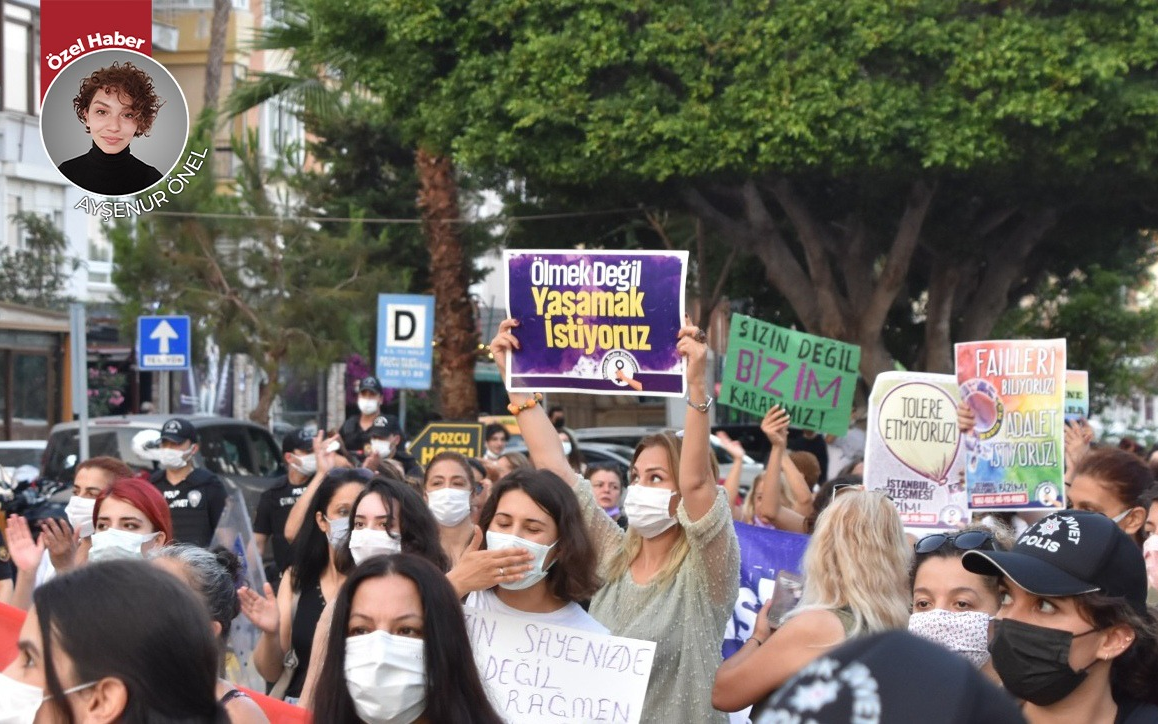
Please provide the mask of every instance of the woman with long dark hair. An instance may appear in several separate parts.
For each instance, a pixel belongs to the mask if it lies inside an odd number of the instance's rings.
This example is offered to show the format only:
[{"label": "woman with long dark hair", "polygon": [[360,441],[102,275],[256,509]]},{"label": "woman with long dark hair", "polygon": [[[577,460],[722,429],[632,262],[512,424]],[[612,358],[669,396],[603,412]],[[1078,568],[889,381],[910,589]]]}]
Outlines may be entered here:
[{"label": "woman with long dark hair", "polygon": [[271,694],[295,703],[300,696],[306,679],[315,631],[326,604],[334,600],[345,577],[336,567],[336,551],[346,544],[350,517],[354,502],[369,480],[372,473],[362,468],[334,468],[327,473],[311,499],[306,521],[296,540],[294,565],[286,574],[276,596],[271,585],[266,583],[263,596],[248,588],[239,590],[243,613],[263,632],[253,656],[256,669],[269,682],[276,683]]},{"label": "woman with long dark hair", "polygon": [[188,588],[172,576],[141,561],[118,560],[87,566],[51,579],[33,592],[34,603],[19,634],[19,655],[0,676],[0,720],[18,722],[45,721],[96,721],[132,724],[223,724],[228,721],[215,696],[218,651],[204,605]]},{"label": "woman with long dark hair", "polygon": [[449,559],[440,545],[438,525],[419,493],[406,483],[396,478],[377,476],[371,480],[354,501],[349,522],[350,533],[345,544],[336,553],[336,568],[345,574],[370,556],[405,552],[424,557],[445,573],[450,567]]},{"label": "woman with long dark hair", "polygon": [[501,724],[502,720],[492,707],[480,680],[457,595],[443,574],[426,559],[406,553],[372,557],[353,569],[334,603],[332,627],[314,697],[313,711],[315,722],[388,722],[404,724],[417,720],[463,724]]}]

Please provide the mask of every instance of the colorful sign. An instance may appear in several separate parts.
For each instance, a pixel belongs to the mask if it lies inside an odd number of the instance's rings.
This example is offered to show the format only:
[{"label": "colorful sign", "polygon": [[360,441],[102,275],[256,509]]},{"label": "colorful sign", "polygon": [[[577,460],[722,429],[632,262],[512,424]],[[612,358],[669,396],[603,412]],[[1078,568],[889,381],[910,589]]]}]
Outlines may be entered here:
[{"label": "colorful sign", "polygon": [[498,712],[509,722],[521,724],[606,721],[637,724],[641,718],[644,698],[655,654],[655,643],[528,621],[514,616],[465,607],[466,624],[481,677]]},{"label": "colorful sign", "polygon": [[685,390],[684,365],[676,347],[678,333],[684,322],[687,252],[505,250],[504,254],[507,270],[507,304],[510,316],[521,324],[514,332],[521,346],[507,360],[508,389],[521,392],[554,391],[626,395],[684,396]]},{"label": "colorful sign", "polygon": [[840,436],[846,434],[849,426],[860,360],[859,346],[783,328],[740,314],[732,314],[730,333],[723,373],[719,402],[762,418],[772,405],[780,405],[790,413],[792,427]]},{"label": "colorful sign", "polygon": [[803,555],[810,536],[734,522],[741,555],[739,593],[732,616],[726,625],[722,653],[725,659],[735,653],[751,635],[754,629],[757,616],[763,604],[774,594],[778,574],[782,572],[800,574]]},{"label": "colorful sign", "polygon": [[976,510],[1052,510],[1064,507],[1063,464],[1063,409],[1066,379],[1066,348],[1064,339],[967,342],[956,345],[956,366],[960,397],[972,410],[976,419],[975,429],[965,437],[967,494],[970,508]]},{"label": "colorful sign", "polygon": [[1089,396],[1088,371],[1066,370],[1066,377],[1064,412],[1064,418],[1066,422],[1075,421],[1081,419],[1087,419],[1089,415]]},{"label": "colorful sign", "polygon": [[894,503],[906,528],[940,530],[953,529],[969,517],[965,488],[964,460],[957,420],[957,381],[952,375],[909,372],[888,372],[878,375],[870,395],[864,463],[864,480],[867,488],[886,491]]},{"label": "colorful sign", "polygon": [[408,453],[415,457],[420,465],[426,467],[437,454],[448,451],[456,452],[466,457],[481,457],[483,453],[483,425],[479,423],[429,423],[409,445]]}]

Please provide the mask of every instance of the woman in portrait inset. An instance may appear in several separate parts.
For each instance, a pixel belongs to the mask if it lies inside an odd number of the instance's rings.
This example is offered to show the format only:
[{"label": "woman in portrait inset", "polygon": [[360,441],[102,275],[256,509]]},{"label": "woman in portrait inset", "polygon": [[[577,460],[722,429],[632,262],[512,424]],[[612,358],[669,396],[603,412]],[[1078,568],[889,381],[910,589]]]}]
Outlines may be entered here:
[{"label": "woman in portrait inset", "polygon": [[132,63],[124,62],[98,69],[81,81],[79,92],[72,101],[78,118],[92,137],[92,146],[87,153],[61,163],[58,168],[72,183],[90,192],[112,196],[134,194],[150,187],[162,178],[162,172],[131,154],[129,145],[134,138],[148,134],[163,102],[156,94],[150,76]]}]

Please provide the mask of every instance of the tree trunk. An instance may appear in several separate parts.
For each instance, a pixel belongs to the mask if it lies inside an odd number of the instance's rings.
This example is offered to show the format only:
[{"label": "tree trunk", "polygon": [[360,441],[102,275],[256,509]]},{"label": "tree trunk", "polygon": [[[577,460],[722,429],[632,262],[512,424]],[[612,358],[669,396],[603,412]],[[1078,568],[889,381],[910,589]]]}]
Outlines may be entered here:
[{"label": "tree trunk", "polygon": [[221,87],[228,28],[231,11],[232,0],[214,0],[213,12],[210,29],[210,41],[208,49],[204,94],[204,108],[216,109],[218,105]]},{"label": "tree trunk", "polygon": [[416,169],[420,184],[418,200],[431,261],[431,282],[435,298],[436,369],[443,417],[448,420],[475,420],[478,413],[478,401],[474,373],[479,336],[468,294],[467,263],[459,236],[460,211],[453,165],[449,157],[438,155],[420,148],[416,155]]},{"label": "tree trunk", "polygon": [[958,265],[940,255],[934,262],[927,292],[924,362],[923,368],[928,372],[941,373],[953,373],[955,366],[952,343],[952,315],[960,277]]}]

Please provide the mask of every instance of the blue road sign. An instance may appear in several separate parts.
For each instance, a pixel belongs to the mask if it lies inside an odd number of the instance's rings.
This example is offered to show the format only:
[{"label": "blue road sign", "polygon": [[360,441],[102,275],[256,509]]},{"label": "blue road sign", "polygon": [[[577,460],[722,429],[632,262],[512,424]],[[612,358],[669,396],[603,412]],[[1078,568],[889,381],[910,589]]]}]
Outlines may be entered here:
[{"label": "blue road sign", "polygon": [[424,390],[430,389],[432,382],[434,300],[433,296],[415,295],[394,295],[380,294],[378,298],[378,325],[376,365],[376,375],[383,386],[388,388]]},{"label": "blue road sign", "polygon": [[144,371],[184,370],[190,368],[191,348],[191,331],[190,318],[186,316],[143,316],[138,318],[137,333],[138,369]]}]

